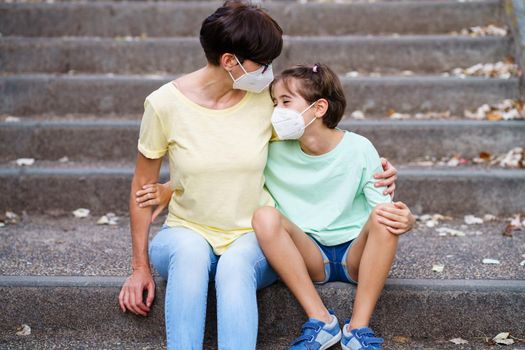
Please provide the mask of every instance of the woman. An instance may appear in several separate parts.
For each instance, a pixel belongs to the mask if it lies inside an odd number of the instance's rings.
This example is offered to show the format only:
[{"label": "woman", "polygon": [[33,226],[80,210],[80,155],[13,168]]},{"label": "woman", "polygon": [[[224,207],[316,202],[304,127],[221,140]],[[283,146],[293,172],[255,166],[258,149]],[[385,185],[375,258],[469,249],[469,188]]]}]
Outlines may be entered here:
[{"label": "woman", "polygon": [[[264,187],[264,171],[271,132],[272,101],[266,88],[273,79],[271,63],[282,51],[282,30],[270,16],[256,7],[234,2],[224,4],[203,22],[200,33],[200,40],[208,62],[206,67],[165,84],[146,98],[138,145],[139,152],[131,187],[130,208],[132,243],[132,275],[125,281],[119,296],[120,308],[140,315],[147,316],[154,298],[154,284],[149,264],[149,256],[156,270],[167,280],[165,308],[166,329],[168,349],[202,349],[208,285],[211,278],[216,282],[218,337],[219,349],[255,349],[258,321],[256,291],[274,282],[277,277],[266,261],[251,227],[251,217],[258,207],[275,205]],[[169,156],[171,187],[173,191],[169,205],[169,215],[162,229],[153,239],[148,247],[148,234],[152,213],[149,205],[139,206],[135,196],[141,188],[158,180],[162,158],[167,152]],[[391,167],[382,177],[387,177],[393,193],[396,170]],[[146,303],[142,299],[143,289],[147,289]]]}]

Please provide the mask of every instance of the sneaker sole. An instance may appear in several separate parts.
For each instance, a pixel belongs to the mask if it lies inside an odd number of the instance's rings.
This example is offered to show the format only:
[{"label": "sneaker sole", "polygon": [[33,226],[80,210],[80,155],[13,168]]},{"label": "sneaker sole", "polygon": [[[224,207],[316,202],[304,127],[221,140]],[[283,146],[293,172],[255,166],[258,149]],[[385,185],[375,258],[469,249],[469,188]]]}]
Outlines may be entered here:
[{"label": "sneaker sole", "polygon": [[342,336],[342,332],[340,330],[337,335],[336,335],[327,343],[323,345],[320,349],[321,350],[325,350],[329,348],[337,343],[341,340]]}]

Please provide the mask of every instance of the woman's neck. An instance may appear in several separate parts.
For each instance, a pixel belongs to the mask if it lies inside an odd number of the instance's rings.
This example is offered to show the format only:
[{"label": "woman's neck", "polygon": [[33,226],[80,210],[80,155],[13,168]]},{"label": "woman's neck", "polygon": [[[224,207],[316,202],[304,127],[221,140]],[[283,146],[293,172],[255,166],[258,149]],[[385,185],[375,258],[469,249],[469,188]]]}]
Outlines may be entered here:
[{"label": "woman's neck", "polygon": [[212,109],[222,109],[230,107],[240,101],[244,96],[246,92],[241,90],[233,89],[232,84],[232,80],[228,73],[222,68],[209,65],[175,80],[176,86],[188,97],[199,104]]},{"label": "woman's neck", "polygon": [[[308,134],[303,135],[300,139],[300,144],[301,148],[305,153],[310,155],[317,156],[325,154],[329,152],[335,148],[339,143],[344,136],[344,132],[338,129],[330,129],[322,125],[315,128],[308,129]],[[314,126],[315,123],[323,123],[320,118],[309,127]]]}]

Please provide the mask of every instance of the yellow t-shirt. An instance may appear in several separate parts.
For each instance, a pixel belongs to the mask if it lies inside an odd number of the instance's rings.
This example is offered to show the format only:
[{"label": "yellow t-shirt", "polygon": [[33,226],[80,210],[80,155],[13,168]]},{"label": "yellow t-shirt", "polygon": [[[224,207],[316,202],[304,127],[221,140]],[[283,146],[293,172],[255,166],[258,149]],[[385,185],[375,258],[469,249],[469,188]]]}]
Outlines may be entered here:
[{"label": "yellow t-shirt", "polygon": [[271,117],[273,106],[268,90],[258,94],[248,92],[238,104],[226,109],[216,110],[203,107],[190,100],[169,81],[146,98],[144,105],[145,109],[141,124],[138,149],[146,157],[152,159],[160,158],[168,152],[171,185],[174,190],[169,206],[169,214],[165,224],[171,227],[180,226],[189,228],[201,234],[209,243],[216,254],[222,254],[232,242],[244,234],[251,231],[251,219],[254,212],[260,206],[274,205],[273,200],[264,187],[265,179],[263,174],[268,156],[268,144],[272,134]]}]

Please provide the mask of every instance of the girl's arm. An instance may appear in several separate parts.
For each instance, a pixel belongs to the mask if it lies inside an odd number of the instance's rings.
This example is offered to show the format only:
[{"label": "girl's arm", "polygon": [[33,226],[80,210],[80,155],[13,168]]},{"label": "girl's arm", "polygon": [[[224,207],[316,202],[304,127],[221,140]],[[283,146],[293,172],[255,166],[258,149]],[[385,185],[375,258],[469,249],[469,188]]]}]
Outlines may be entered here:
[{"label": "girl's arm", "polygon": [[159,183],[152,183],[144,185],[140,190],[135,193],[136,201],[139,205],[139,207],[144,208],[151,206],[157,206],[153,213],[151,219],[152,224],[156,218],[161,214],[164,209],[168,206],[174,191],[171,187],[170,181],[163,184]]}]

